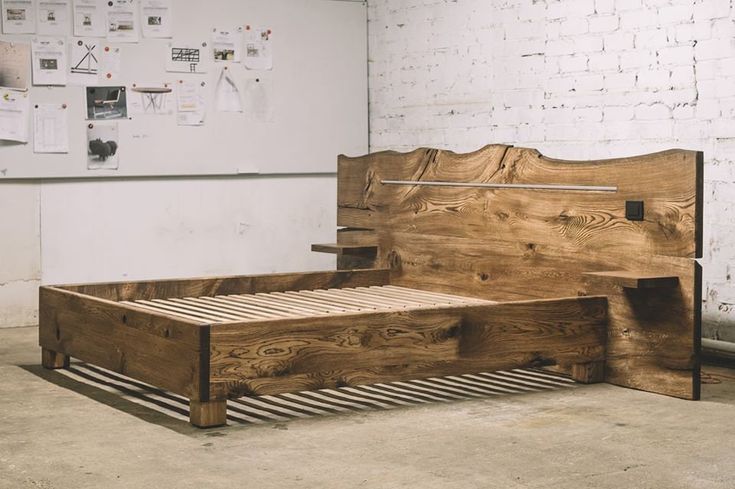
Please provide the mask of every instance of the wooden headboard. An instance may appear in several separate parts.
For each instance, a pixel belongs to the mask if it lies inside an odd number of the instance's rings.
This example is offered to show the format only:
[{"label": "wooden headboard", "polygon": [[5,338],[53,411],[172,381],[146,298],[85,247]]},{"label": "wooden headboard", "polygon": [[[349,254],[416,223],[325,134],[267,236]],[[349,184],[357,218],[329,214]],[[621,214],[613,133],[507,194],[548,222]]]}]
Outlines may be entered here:
[{"label": "wooden headboard", "polygon": [[[564,161],[547,158],[535,150],[502,145],[490,145],[468,154],[423,148],[407,153],[381,152],[353,158],[340,155],[338,166],[338,222],[339,268],[391,267],[391,283],[502,301],[599,294],[608,296],[610,317],[606,379],[610,383],[692,399],[699,398],[699,374],[701,275],[696,259],[702,254],[702,211],[703,153],[676,149],[643,156],[601,161]],[[511,188],[390,184],[385,181],[511,184]],[[578,190],[525,188],[524,185],[594,186]],[[642,221],[626,218],[626,200],[632,219],[639,202],[643,203]]]}]

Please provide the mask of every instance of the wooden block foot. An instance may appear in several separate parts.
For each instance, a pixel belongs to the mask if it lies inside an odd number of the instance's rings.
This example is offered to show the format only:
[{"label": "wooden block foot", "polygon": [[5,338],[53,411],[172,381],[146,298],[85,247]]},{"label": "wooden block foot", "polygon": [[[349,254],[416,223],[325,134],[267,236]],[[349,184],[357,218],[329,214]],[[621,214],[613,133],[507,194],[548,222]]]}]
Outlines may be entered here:
[{"label": "wooden block foot", "polygon": [[42,366],[47,369],[54,369],[67,368],[69,365],[69,356],[42,347]]},{"label": "wooden block foot", "polygon": [[578,382],[587,384],[603,382],[605,378],[605,361],[597,361],[593,362],[576,364],[572,365],[571,375],[572,379]]},{"label": "wooden block foot", "polygon": [[190,423],[195,426],[201,428],[206,428],[226,425],[226,415],[227,407],[226,400],[203,401],[190,400]]}]

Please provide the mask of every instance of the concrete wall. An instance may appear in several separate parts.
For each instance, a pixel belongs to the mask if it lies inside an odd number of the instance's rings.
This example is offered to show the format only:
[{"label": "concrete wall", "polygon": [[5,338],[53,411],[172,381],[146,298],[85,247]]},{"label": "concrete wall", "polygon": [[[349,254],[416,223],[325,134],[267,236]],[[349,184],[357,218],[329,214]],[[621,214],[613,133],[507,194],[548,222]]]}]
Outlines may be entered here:
[{"label": "concrete wall", "polygon": [[730,274],[735,253],[735,169],[735,16],[730,0],[454,0],[369,0],[369,67],[371,150],[412,148],[424,145],[467,151],[495,141],[535,147],[551,157],[582,159],[632,155],[675,146],[705,151],[705,208],[704,305],[705,335],[735,341],[735,282]]},{"label": "concrete wall", "polygon": [[0,328],[37,324],[37,287],[42,283],[66,283],[84,281],[102,281],[334,269],[334,257],[309,252],[311,242],[333,242],[336,228],[336,178],[332,175],[308,176],[88,181],[0,185]]}]

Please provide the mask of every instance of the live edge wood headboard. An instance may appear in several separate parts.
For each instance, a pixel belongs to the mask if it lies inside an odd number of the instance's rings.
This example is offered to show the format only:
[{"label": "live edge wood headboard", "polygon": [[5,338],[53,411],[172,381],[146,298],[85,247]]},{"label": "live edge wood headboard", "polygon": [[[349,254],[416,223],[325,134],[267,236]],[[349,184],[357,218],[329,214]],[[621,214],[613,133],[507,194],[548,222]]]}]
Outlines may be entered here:
[{"label": "live edge wood headboard", "polygon": [[[701,270],[695,259],[702,254],[702,211],[703,153],[676,149],[644,156],[601,161],[561,161],[544,157],[535,150],[502,145],[490,145],[468,154],[424,148],[407,153],[383,152],[353,158],[340,155],[338,166],[338,226],[338,268],[391,267],[391,283],[502,301],[585,295],[607,295],[609,304],[609,328],[605,378],[609,383],[695,400],[700,393],[699,364],[701,304]],[[618,187],[615,191],[542,190],[523,188],[489,188],[388,184],[386,180],[433,182],[472,182],[500,184],[547,184]],[[626,218],[626,201],[644,202],[642,221]]]}]

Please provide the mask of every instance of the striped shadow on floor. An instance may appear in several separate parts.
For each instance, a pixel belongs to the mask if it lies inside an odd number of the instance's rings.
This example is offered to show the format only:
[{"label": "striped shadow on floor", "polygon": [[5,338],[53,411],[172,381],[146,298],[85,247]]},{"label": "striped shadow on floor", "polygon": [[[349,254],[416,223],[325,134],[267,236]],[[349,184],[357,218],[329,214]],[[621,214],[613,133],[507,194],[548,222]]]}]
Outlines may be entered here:
[{"label": "striped shadow on floor", "polygon": [[[578,385],[572,380],[556,373],[535,369],[516,369],[489,373],[471,374],[340,388],[241,398],[228,401],[228,423],[233,424],[265,424],[303,418],[313,418],[344,413],[386,410],[425,404],[446,402],[572,388]],[[84,363],[72,363],[70,367],[56,372],[78,382],[110,393],[174,419],[188,422],[188,399],[110,371]]]}]

